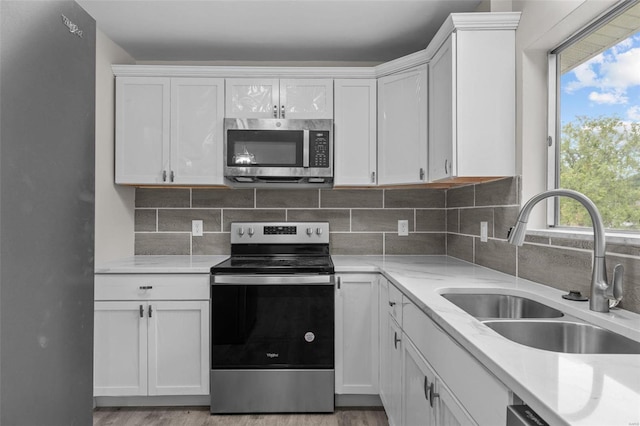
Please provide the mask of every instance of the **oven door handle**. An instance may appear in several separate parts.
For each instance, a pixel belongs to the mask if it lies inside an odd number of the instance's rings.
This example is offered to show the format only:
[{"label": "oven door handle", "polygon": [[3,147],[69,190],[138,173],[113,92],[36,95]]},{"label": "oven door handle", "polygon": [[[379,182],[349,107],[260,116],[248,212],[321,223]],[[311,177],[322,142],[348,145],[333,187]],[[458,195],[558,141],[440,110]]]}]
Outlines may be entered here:
[{"label": "oven door handle", "polygon": [[212,285],[334,285],[335,281],[334,275],[298,275],[294,274],[286,275],[274,275],[256,274],[254,275],[213,275],[212,280]]}]

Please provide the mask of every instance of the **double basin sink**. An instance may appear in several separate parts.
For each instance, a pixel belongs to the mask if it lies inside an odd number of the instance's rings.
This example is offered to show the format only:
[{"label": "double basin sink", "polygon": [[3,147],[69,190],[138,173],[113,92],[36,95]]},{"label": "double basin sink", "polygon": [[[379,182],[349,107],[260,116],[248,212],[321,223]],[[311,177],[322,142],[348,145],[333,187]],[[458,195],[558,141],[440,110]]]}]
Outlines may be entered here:
[{"label": "double basin sink", "polygon": [[517,343],[538,349],[563,353],[584,354],[640,354],[640,343],[621,335],[567,316],[559,310],[528,298],[512,295],[484,293],[443,293],[443,297],[469,314],[475,317],[500,335]]}]

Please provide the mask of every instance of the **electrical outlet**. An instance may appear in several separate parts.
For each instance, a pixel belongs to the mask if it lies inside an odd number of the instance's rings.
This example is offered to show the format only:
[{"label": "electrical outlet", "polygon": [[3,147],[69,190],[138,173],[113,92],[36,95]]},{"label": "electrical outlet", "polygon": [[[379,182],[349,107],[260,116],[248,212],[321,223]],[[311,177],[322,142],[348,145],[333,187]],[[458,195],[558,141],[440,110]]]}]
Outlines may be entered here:
[{"label": "electrical outlet", "polygon": [[480,236],[481,242],[487,242],[488,238],[488,222],[484,221],[480,222]]},{"label": "electrical outlet", "polygon": [[408,220],[398,220],[398,235],[401,236],[408,236],[409,231],[408,226]]},{"label": "electrical outlet", "polygon": [[192,236],[203,236],[203,221],[201,220],[192,220]]}]

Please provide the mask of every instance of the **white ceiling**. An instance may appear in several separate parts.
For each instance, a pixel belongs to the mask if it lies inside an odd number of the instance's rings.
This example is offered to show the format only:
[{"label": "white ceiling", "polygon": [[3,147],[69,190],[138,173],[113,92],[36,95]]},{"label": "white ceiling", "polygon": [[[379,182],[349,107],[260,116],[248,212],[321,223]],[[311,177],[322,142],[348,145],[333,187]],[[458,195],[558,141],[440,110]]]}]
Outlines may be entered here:
[{"label": "white ceiling", "polygon": [[474,12],[481,0],[195,0],[76,0],[97,22],[97,27],[138,61],[317,61],[340,62],[344,61],[381,62],[390,60],[425,48],[448,14],[454,12]]}]

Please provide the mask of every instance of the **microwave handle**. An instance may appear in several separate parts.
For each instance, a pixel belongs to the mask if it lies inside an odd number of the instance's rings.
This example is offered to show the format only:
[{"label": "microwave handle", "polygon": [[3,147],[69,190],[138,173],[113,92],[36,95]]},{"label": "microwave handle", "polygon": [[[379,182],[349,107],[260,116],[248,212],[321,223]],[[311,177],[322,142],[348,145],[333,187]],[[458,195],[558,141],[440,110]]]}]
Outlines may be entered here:
[{"label": "microwave handle", "polygon": [[310,130],[307,129],[303,130],[303,167],[305,168],[309,168],[309,131]]}]

